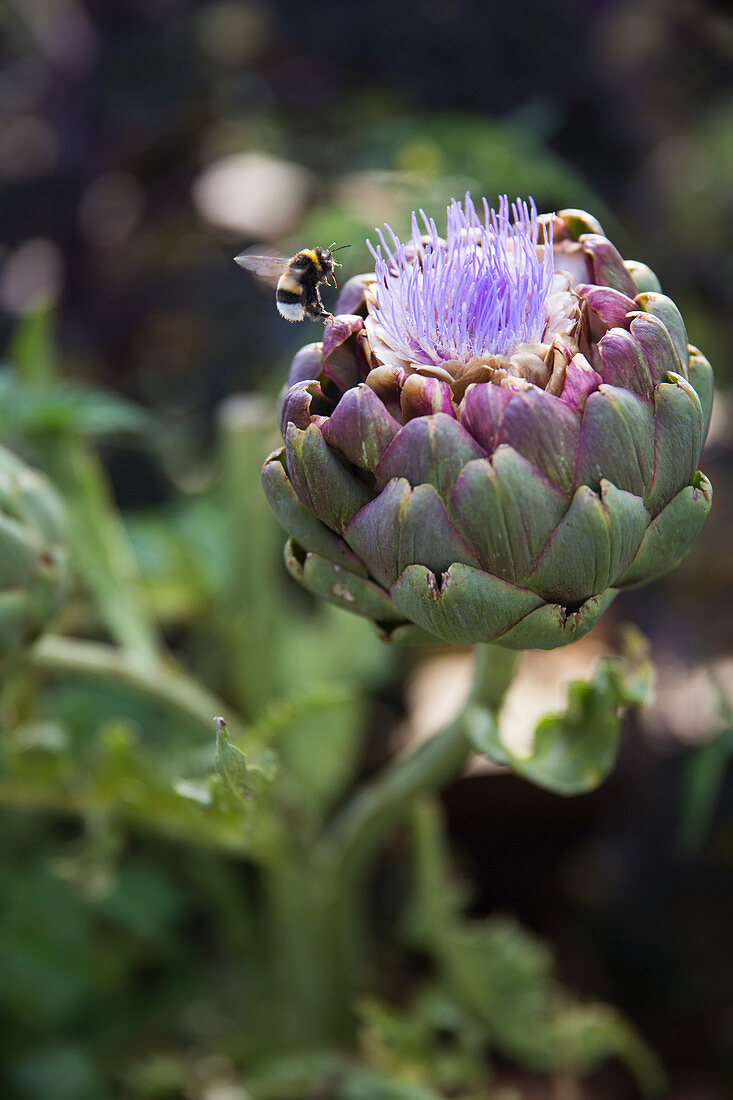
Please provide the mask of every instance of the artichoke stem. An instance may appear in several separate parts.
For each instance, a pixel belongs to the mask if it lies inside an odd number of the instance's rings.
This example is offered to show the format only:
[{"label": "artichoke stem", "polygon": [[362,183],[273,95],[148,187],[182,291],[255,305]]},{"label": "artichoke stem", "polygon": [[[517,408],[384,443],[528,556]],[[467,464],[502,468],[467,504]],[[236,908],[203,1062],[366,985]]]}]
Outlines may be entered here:
[{"label": "artichoke stem", "polygon": [[465,729],[465,719],[468,712],[478,706],[497,711],[514,677],[519,653],[489,644],[475,646],[475,668],[472,689],[461,713],[410,756],[396,760],[370,784],[362,789],[333,824],[326,839],[327,846],[345,874],[349,874],[367,861],[392,827],[407,816],[416,797],[426,792],[437,790],[460,771],[470,751]]},{"label": "artichoke stem", "polygon": [[466,731],[468,717],[482,707],[497,712],[514,677],[519,657],[518,653],[492,645],[475,646],[475,669],[472,689],[461,713],[410,756],[396,760],[369,784],[360,790],[333,823],[321,841],[315,860],[322,884],[330,881],[331,921],[330,954],[340,959],[339,968],[344,985],[351,990],[350,999],[363,987],[367,936],[365,921],[364,886],[374,858],[391,832],[410,815],[417,800],[427,793],[436,791],[460,773],[471,751]]}]

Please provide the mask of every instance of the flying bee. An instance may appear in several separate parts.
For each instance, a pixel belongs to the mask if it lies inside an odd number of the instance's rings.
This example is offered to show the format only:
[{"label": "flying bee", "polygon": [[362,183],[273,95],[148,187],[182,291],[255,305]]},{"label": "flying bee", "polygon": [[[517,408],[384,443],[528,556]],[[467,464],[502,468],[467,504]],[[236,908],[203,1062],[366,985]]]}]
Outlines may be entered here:
[{"label": "flying bee", "polygon": [[319,247],[301,250],[289,259],[274,256],[253,254],[246,250],[235,257],[235,262],[259,276],[273,280],[277,277],[276,302],[279,313],[288,321],[297,322],[307,317],[311,320],[333,320],[332,315],[325,310],[320,295],[320,288],[331,277],[336,288],[335,268],[343,266],[331,258],[334,252],[350,246],[345,244],[336,248],[332,245],[326,249]]}]

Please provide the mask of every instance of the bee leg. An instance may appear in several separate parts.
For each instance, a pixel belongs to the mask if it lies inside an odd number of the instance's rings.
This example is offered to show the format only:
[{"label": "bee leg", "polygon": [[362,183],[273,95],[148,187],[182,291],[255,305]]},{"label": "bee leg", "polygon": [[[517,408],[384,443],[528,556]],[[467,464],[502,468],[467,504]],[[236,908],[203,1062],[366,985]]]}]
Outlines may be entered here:
[{"label": "bee leg", "polygon": [[319,290],[317,287],[308,308],[308,314],[315,320],[322,319],[326,322],[334,320],[333,315],[324,309]]}]

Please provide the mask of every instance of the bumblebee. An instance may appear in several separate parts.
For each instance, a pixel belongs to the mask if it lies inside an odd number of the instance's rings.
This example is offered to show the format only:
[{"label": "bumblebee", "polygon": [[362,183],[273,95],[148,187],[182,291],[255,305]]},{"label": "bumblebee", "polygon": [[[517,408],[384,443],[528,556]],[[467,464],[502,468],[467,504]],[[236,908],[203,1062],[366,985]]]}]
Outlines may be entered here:
[{"label": "bumblebee", "polygon": [[[325,310],[320,295],[320,287],[331,278],[336,287],[335,268],[343,266],[332,259],[333,252],[340,250],[332,245],[325,249],[318,246],[300,251],[289,259],[274,256],[253,254],[248,251],[243,252],[235,257],[235,262],[259,276],[273,280],[277,277],[276,302],[279,313],[288,321],[298,322],[307,317],[311,320],[333,320],[332,315]],[[340,248],[350,247],[343,244]]]}]

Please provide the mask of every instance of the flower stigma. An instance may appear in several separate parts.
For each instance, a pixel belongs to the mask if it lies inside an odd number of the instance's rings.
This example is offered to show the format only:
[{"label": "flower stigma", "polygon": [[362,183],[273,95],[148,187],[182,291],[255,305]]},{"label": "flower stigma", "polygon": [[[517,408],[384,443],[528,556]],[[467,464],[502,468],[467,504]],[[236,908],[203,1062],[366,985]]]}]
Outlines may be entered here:
[{"label": "flower stigma", "polygon": [[415,364],[468,363],[487,356],[511,356],[519,347],[541,343],[547,327],[547,306],[555,275],[551,219],[539,219],[533,199],[509,203],[507,196],[500,197],[498,210],[492,209],[484,197],[480,217],[468,192],[463,202],[453,199],[447,209],[446,238],[440,238],[435,221],[420,210],[421,225],[413,211],[410,240],[401,242],[389,225],[385,225],[390,244],[379,229],[377,247],[366,241],[375,261],[375,318],[381,329],[382,340],[398,355]]}]

